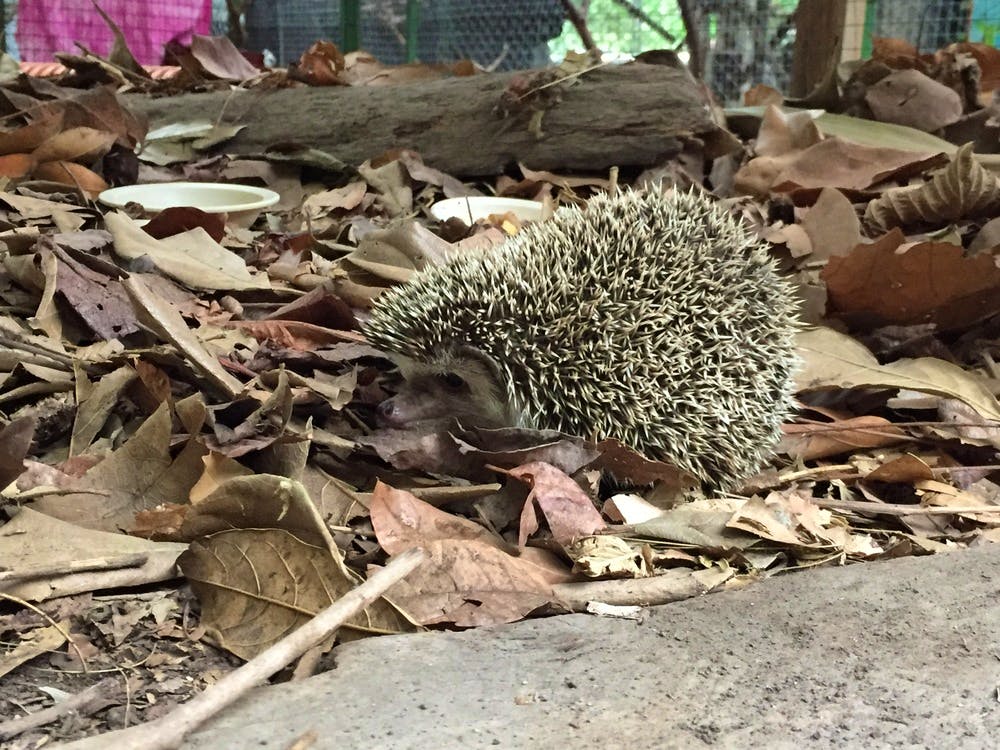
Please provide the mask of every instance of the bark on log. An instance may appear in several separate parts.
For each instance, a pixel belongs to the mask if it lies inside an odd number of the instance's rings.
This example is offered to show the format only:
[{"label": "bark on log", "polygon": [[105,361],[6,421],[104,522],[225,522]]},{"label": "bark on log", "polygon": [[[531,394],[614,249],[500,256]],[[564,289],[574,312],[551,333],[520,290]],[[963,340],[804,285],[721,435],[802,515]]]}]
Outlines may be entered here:
[{"label": "bark on log", "polygon": [[561,93],[549,103],[541,122],[542,138],[538,138],[529,130],[530,108],[502,117],[494,112],[502,93],[515,74],[489,74],[379,87],[313,87],[278,90],[199,93],[157,99],[142,95],[125,95],[124,102],[131,110],[147,114],[152,125],[218,118],[224,106],[223,121],[248,125],[220,150],[234,154],[257,154],[276,143],[293,141],[328,152],[349,164],[356,165],[391,148],[410,148],[420,152],[426,164],[456,175],[493,175],[518,161],[534,169],[600,171],[612,166],[648,166],[677,153],[690,136],[711,137],[718,133],[698,84],[683,69],[638,63],[602,67],[543,91],[551,95],[557,87]]}]

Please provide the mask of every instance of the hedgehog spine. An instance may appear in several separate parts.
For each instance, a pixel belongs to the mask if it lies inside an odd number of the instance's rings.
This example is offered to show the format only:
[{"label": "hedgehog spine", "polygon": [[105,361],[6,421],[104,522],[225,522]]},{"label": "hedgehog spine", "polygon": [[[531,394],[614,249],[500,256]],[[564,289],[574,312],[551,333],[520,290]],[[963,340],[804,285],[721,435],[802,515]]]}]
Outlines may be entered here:
[{"label": "hedgehog spine", "polygon": [[[699,193],[624,192],[592,198],[585,209],[563,208],[549,221],[529,225],[499,247],[460,255],[381,295],[364,330],[374,346],[410,360],[410,379],[481,369],[494,375],[514,422],[586,436],[615,437],[652,456],[672,462],[710,486],[727,489],[755,471],[776,442],[791,403],[796,305],[791,285],[779,275],[765,245],[731,215]],[[468,351],[481,353],[482,362],[470,364]]]}]

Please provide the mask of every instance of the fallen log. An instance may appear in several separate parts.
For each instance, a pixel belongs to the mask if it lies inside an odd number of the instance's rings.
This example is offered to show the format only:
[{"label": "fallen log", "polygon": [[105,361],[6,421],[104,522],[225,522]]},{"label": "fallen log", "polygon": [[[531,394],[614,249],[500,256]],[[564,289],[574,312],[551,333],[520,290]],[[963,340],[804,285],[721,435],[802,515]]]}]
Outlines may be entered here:
[{"label": "fallen log", "polygon": [[[376,87],[306,87],[268,91],[248,90],[185,94],[162,99],[136,94],[124,96],[126,106],[149,117],[151,125],[209,119],[248,126],[220,149],[231,154],[258,154],[277,143],[297,142],[329,153],[353,166],[394,147],[418,150],[427,164],[456,175],[493,175],[519,161],[534,169],[600,171],[612,166],[648,166],[679,152],[687,138],[714,138],[718,133],[700,87],[685,69],[637,62],[601,67],[546,89],[515,104],[505,116],[498,111],[502,95],[517,74],[487,74]],[[545,109],[537,128],[531,121],[538,107]]]}]

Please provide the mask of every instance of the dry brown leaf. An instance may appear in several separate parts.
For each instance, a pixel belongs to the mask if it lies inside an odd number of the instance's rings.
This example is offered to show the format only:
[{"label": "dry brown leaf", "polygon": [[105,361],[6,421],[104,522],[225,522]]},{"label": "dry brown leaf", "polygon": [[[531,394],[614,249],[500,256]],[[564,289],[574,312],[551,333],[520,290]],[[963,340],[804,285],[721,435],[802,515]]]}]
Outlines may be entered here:
[{"label": "dry brown leaf", "polygon": [[862,242],[860,220],[851,203],[840,191],[833,188],[823,188],[816,202],[807,212],[799,225],[808,236],[811,244],[811,260],[818,261],[827,259],[835,255],[843,255]]},{"label": "dry brown leaf", "polygon": [[226,321],[221,327],[236,328],[246,331],[259,341],[271,341],[284,348],[299,351],[314,351],[318,348],[332,346],[343,342],[363,344],[367,341],[361,333],[353,331],[336,330],[309,323],[292,320],[260,320],[256,321]]},{"label": "dry brown leaf", "polygon": [[63,131],[52,136],[39,145],[32,153],[38,163],[57,161],[67,161],[85,164],[91,163],[106,154],[117,139],[116,134],[84,126],[80,126]]},{"label": "dry brown leaf", "polygon": [[71,494],[43,496],[34,501],[34,509],[52,516],[90,529],[113,531],[131,527],[136,511],[149,509],[161,503],[186,503],[190,489],[201,474],[204,448],[191,440],[174,459],[171,454],[171,419],[169,407],[164,404],[140,426],[136,432],[123,446],[85,474]]},{"label": "dry brown leaf", "polygon": [[38,601],[102,589],[142,585],[176,578],[176,559],[186,546],[181,544],[149,541],[119,533],[94,531],[73,523],[68,523],[25,507],[0,529],[0,558],[6,571],[26,574],[22,579],[3,582],[3,591],[26,600]]},{"label": "dry brown leaf", "polygon": [[[89,267],[52,242],[48,235],[40,240],[38,247],[43,263],[43,269],[48,273],[49,255],[56,264],[55,290],[97,337],[109,341],[123,338],[140,330],[135,313],[121,282]],[[52,324],[58,324],[59,309],[55,306],[43,308],[41,304],[35,318],[40,321],[52,319]],[[43,299],[47,299],[48,284]]]},{"label": "dry brown leaf", "polygon": [[745,550],[760,543],[759,537],[726,527],[732,516],[732,510],[709,507],[696,503],[689,503],[666,511],[652,519],[634,525],[632,531],[639,538],[650,538],[687,545],[703,549],[724,550]]},{"label": "dry brown leaf", "polygon": [[882,365],[866,347],[854,339],[829,328],[819,327],[799,333],[797,339],[797,346],[802,365],[795,375],[799,392],[837,388],[901,388],[959,399],[973,408],[980,415],[989,419],[1000,420],[1000,404],[990,388],[978,377],[956,365],[935,358],[903,359]]},{"label": "dry brown leaf", "polygon": [[911,454],[907,454],[885,462],[865,476],[865,481],[912,484],[924,480],[934,480],[934,474],[929,465],[919,458]]},{"label": "dry brown leaf", "polygon": [[[782,496],[777,493],[772,493],[766,498],[755,496],[746,501],[733,515],[727,524],[728,528],[747,533],[772,542],[796,547],[825,548],[830,546],[830,540],[823,537],[816,538],[801,532],[798,516],[792,512]],[[813,512],[821,512],[816,506],[812,505]],[[826,511],[827,516],[831,515]]]},{"label": "dry brown leaf", "polygon": [[778,450],[800,460],[806,461],[838,455],[862,448],[867,449],[895,444],[905,438],[905,434],[886,419],[878,416],[864,415],[830,422],[814,422],[783,425],[784,436]]},{"label": "dry brown leaf", "polygon": [[63,111],[53,111],[46,114],[42,114],[33,122],[13,130],[0,132],[0,154],[23,153],[29,153],[62,129],[64,117]]},{"label": "dry brown leaf", "polygon": [[474,540],[498,548],[506,546],[503,541],[480,525],[450,513],[446,513],[419,499],[407,491],[393,488],[379,481],[372,495],[370,506],[371,521],[380,544],[387,553],[394,555],[415,546],[424,546],[431,541],[448,540]]},{"label": "dry brown leaf", "polygon": [[19,632],[15,646],[4,653],[0,658],[0,678],[17,667],[36,657],[54,652],[67,641],[65,634],[69,627],[69,623],[60,623],[47,626]]},{"label": "dry brown leaf", "polygon": [[345,260],[383,279],[395,282],[405,282],[417,271],[443,263],[450,255],[453,246],[413,220],[396,224],[390,228],[373,231],[360,240],[357,249],[348,255]]},{"label": "dry brown leaf", "polygon": [[776,106],[768,106],[763,115],[754,148],[755,152],[758,156],[777,157],[801,151],[822,141],[823,137],[813,116],[808,112],[799,112],[787,113]]},{"label": "dry brown leaf", "polygon": [[100,431],[120,399],[122,392],[137,376],[136,370],[128,366],[123,366],[100,378],[84,399],[79,396],[80,377],[77,378],[78,396],[78,407],[75,417],[70,443],[69,454],[73,456],[85,452]]},{"label": "dry brown leaf", "polygon": [[888,190],[868,205],[865,215],[866,224],[883,232],[895,227],[904,227],[920,224],[937,226],[961,219],[972,218],[1000,210],[1000,189],[996,176],[973,159],[972,144],[967,144],[958,150],[949,166],[939,172],[927,183]]},{"label": "dry brown leaf", "polygon": [[110,212],[105,217],[106,226],[113,236],[115,253],[130,261],[147,255],[163,273],[193,288],[216,290],[235,290],[269,288],[269,281],[260,274],[253,275],[239,256],[216,243],[203,228],[199,227],[162,239],[156,239],[145,233],[141,226],[122,212]]},{"label": "dry brown leaf", "polygon": [[876,120],[915,128],[925,132],[934,132],[957,121],[963,115],[963,101],[957,92],[914,69],[895,71],[868,88],[865,95],[865,101],[871,109]]},{"label": "dry brown leaf", "polygon": [[[305,622],[356,586],[359,581],[328,548],[308,544],[290,532],[280,529],[236,529],[215,534],[193,543],[177,562],[201,602],[203,623],[209,637],[218,645],[245,659],[252,658]],[[410,632],[414,627],[384,600],[378,600],[347,622],[340,631],[341,639],[350,633],[353,638],[365,633]]]},{"label": "dry brown leaf", "polygon": [[804,149],[790,151],[774,156],[758,156],[742,167],[734,178],[737,188],[759,197],[767,197],[771,191],[789,193],[798,206],[813,203],[823,188],[835,188],[860,197],[874,190],[877,184],[886,180],[916,174],[943,161],[945,157],[937,154],[862,145],[832,136]]},{"label": "dry brown leaf", "polygon": [[231,399],[243,390],[243,384],[223,368],[217,358],[208,353],[197,337],[187,326],[179,312],[170,302],[159,297],[140,279],[137,274],[125,280],[124,286],[132,300],[138,316],[157,334],[174,345],[180,354],[185,358],[218,389]]},{"label": "dry brown leaf", "polygon": [[[938,405],[939,418],[944,425],[933,427],[934,432],[949,438],[956,436],[964,443],[991,446],[1000,449],[1000,424],[992,420],[984,419],[964,403],[953,399],[941,399]],[[954,423],[954,427],[944,426]]]},{"label": "dry brown leaf", "polygon": [[108,183],[99,175],[86,167],[69,161],[52,161],[40,164],[34,169],[34,175],[36,179],[46,180],[74,187],[84,192],[91,198],[95,198],[103,191],[109,187]]},{"label": "dry brown leaf", "polygon": [[315,86],[347,85],[339,78],[339,74],[345,67],[345,58],[336,45],[329,41],[321,40],[312,44],[301,56],[292,73],[293,77]]},{"label": "dry brown leaf", "polygon": [[428,543],[425,548],[430,558],[403,581],[388,590],[385,596],[401,607],[421,625],[452,623],[460,627],[471,627],[517,621],[554,598],[547,578],[550,572],[519,557],[513,557],[491,545],[480,541],[447,539]]},{"label": "dry brown leaf", "polygon": [[844,319],[851,327],[869,329],[888,324],[906,325],[932,323],[940,330],[963,329],[1000,311],[1000,270],[993,255],[984,253],[971,257],[965,255],[961,246],[939,242],[923,242],[899,251],[906,238],[898,228],[869,244],[859,244],[848,255],[831,257],[821,274],[828,291],[828,314]]},{"label": "dry brown leaf", "polygon": [[247,476],[252,476],[254,472],[233,459],[217,452],[211,451],[202,458],[205,468],[204,472],[192,488],[190,492],[191,503],[196,505],[208,497],[225,482],[236,477]]},{"label": "dry brown leaf", "polygon": [[34,169],[37,163],[36,159],[31,154],[19,153],[8,154],[0,157],[0,177],[4,177],[14,180],[22,179],[28,176]]},{"label": "dry brown leaf", "polygon": [[220,79],[234,81],[243,81],[256,77],[260,72],[239,51],[229,38],[225,36],[207,36],[196,34],[191,37],[190,53],[207,73]]},{"label": "dry brown leaf", "polygon": [[16,480],[24,470],[24,461],[32,441],[37,421],[31,417],[21,417],[10,422],[0,430],[0,491]]},{"label": "dry brown leaf", "polygon": [[359,206],[367,193],[368,185],[364,182],[353,182],[345,186],[314,193],[305,198],[301,205],[301,212],[312,220],[336,210],[345,211],[353,210]]},{"label": "dry brown leaf", "polygon": [[[222,471],[231,475],[227,478],[216,477],[222,481],[208,496],[198,500],[185,518],[180,538],[188,540],[231,529],[277,528],[291,533],[298,539],[310,545],[327,548],[331,555],[338,557],[336,564],[342,564],[335,542],[321,519],[309,493],[300,482],[285,477],[262,473],[243,473],[228,462]],[[203,475],[199,478],[200,486],[192,486],[192,493],[206,489]]]},{"label": "dry brown leaf", "polygon": [[868,147],[831,136],[799,153],[796,159],[777,175],[772,190],[786,192],[804,188],[819,190],[829,187],[858,191],[868,190],[878,183],[898,174],[902,170],[908,170],[915,164],[921,165],[935,155],[880,147]]},{"label": "dry brown leaf", "polygon": [[531,489],[521,514],[519,534],[519,546],[525,546],[528,537],[538,529],[539,523],[536,514],[536,504],[547,522],[553,537],[558,543],[566,545],[579,538],[590,535],[604,528],[606,524],[590,498],[573,479],[555,467],[542,462],[534,462],[509,470],[508,474],[530,485]]},{"label": "dry brown leaf", "polygon": [[85,217],[79,215],[74,212],[86,210],[81,206],[6,192],[0,192],[0,201],[8,205],[25,219],[50,219],[61,232],[74,232],[80,229],[86,221]]},{"label": "dry brown leaf", "polygon": [[156,239],[162,239],[199,227],[205,230],[209,237],[216,242],[221,242],[225,236],[226,223],[224,214],[212,214],[192,206],[176,206],[167,208],[161,211],[142,227],[145,232]]}]

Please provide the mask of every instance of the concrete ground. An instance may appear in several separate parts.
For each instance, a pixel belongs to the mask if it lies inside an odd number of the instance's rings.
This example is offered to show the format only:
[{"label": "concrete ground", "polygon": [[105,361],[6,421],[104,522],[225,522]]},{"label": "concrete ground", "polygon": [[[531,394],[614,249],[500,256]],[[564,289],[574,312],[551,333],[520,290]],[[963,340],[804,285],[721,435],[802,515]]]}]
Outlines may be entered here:
[{"label": "concrete ground", "polygon": [[1000,545],[975,550],[789,574],[750,587],[651,609],[642,623],[576,615],[464,632],[376,638],[338,647],[336,669],[303,682],[263,688],[213,721],[185,743],[184,749],[287,748],[310,729],[316,733],[315,749],[550,748],[839,748],[1000,748]]}]

